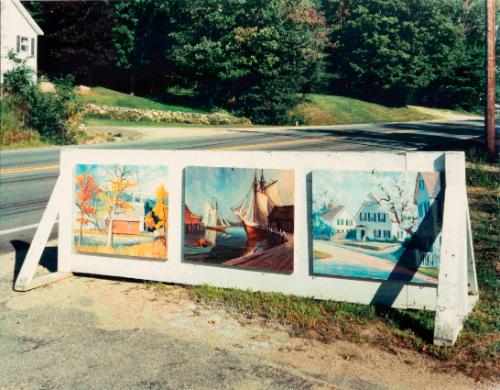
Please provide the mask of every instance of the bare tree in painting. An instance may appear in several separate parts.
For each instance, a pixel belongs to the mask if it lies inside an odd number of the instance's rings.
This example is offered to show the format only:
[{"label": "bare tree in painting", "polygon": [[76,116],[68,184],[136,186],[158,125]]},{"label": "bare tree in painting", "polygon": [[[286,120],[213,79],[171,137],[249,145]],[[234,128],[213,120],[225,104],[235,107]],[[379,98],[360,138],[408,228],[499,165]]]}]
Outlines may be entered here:
[{"label": "bare tree in painting", "polygon": [[126,201],[125,197],[127,190],[138,185],[131,180],[133,169],[127,166],[116,165],[111,169],[102,168],[108,181],[102,185],[102,190],[100,197],[103,202],[107,217],[108,224],[107,227],[107,235],[106,246],[111,247],[113,246],[113,224],[115,216],[126,212],[132,207],[130,203]]},{"label": "bare tree in painting", "polygon": [[381,195],[378,199],[392,216],[394,221],[399,225],[401,229],[411,235],[415,232],[418,222],[418,216],[416,212],[414,201],[414,186],[415,181],[403,176],[379,176],[377,186],[379,187]]}]

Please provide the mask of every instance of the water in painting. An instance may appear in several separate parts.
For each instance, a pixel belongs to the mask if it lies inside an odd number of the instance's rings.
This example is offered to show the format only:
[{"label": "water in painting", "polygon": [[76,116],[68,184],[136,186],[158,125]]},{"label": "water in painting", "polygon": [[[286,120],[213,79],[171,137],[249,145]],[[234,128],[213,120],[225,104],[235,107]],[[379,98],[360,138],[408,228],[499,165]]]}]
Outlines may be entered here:
[{"label": "water in painting", "polygon": [[294,171],[265,169],[189,167],[185,169],[184,242],[184,260],[195,262],[279,272],[293,272],[294,192]]},{"label": "water in painting", "polygon": [[440,174],[436,172],[373,172],[313,171],[312,176],[312,193],[313,273],[324,275],[389,280],[429,284],[436,284],[440,258],[442,217],[442,198],[443,194]]},{"label": "water in painting", "polygon": [[164,166],[118,165],[77,165],[75,169],[74,220],[73,230],[75,252],[124,256],[162,260],[167,258],[168,234],[168,201],[167,182],[168,168]]}]

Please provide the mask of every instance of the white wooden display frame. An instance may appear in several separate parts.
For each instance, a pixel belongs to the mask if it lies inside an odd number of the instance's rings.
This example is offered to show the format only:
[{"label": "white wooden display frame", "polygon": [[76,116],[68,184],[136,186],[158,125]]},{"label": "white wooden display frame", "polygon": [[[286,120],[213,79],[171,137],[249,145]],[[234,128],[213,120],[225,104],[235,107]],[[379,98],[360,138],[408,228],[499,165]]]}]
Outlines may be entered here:
[{"label": "white wooden display frame", "polygon": [[[436,310],[435,343],[441,345],[453,345],[461,328],[463,320],[472,309],[478,295],[466,192],[464,154],[459,152],[233,152],[170,150],[85,150],[69,147],[61,150],[60,176],[15,285],[16,290],[25,291],[68,276],[72,273],[95,274],[192,285],[207,284],[219,287],[246,289],[365,304],[383,304],[395,308]],[[440,270],[438,286],[410,283],[311,275],[310,268],[312,246],[308,214],[311,200],[308,196],[311,172],[316,170],[361,171],[395,171],[440,172],[445,176],[445,191]],[[285,274],[182,262],[183,238],[183,214],[184,210],[183,183],[184,168],[189,166],[279,169],[293,170],[295,174],[295,204],[294,263],[293,272]],[[109,164],[168,165],[169,217],[168,260],[164,261],[83,254],[74,252],[72,248],[73,232],[74,169],[77,164]],[[58,266],[56,274],[33,280],[34,273],[56,217],[59,216]]]}]

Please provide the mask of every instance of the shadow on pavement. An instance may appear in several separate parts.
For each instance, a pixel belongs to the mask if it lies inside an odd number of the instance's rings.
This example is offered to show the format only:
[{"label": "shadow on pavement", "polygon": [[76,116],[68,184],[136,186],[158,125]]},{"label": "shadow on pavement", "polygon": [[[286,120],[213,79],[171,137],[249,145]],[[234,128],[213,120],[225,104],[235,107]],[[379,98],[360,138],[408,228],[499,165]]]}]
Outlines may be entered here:
[{"label": "shadow on pavement", "polygon": [[[24,241],[20,240],[12,240],[11,243],[14,248],[15,252],[15,263],[13,273],[13,287],[23,264],[30,246],[30,244]],[[57,272],[57,247],[46,247],[43,252],[42,256],[40,260],[39,265],[43,267],[50,272]]]}]

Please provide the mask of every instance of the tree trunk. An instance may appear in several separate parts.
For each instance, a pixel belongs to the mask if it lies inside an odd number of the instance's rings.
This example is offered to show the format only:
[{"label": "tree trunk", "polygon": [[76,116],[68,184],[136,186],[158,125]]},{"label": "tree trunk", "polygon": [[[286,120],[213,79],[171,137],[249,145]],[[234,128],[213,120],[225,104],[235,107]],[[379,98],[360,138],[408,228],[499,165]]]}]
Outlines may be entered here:
[{"label": "tree trunk", "polygon": [[107,238],[106,246],[108,247],[112,247],[113,245],[113,219],[111,218],[110,217],[108,225]]},{"label": "tree trunk", "polygon": [[79,239],[79,246],[81,246],[82,240],[82,233],[83,227],[82,229],[83,224],[81,222],[80,224]]}]

